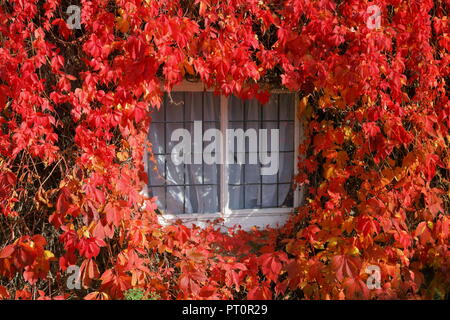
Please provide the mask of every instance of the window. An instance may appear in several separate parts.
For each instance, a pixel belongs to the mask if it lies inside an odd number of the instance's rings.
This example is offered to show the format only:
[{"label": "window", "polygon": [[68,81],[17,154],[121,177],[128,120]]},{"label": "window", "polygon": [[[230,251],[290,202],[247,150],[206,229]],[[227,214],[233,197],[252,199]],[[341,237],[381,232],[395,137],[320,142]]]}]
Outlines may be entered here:
[{"label": "window", "polygon": [[[152,113],[152,122],[149,132],[149,139],[152,145],[153,161],[146,161],[149,175],[148,192],[150,197],[156,196],[158,207],[162,212],[161,221],[166,224],[176,219],[181,219],[188,223],[202,224],[208,220],[223,218],[226,226],[238,224],[245,229],[254,225],[262,227],[284,223],[293,207],[299,204],[300,192],[293,189],[293,177],[295,173],[296,146],[299,140],[299,125],[295,118],[295,94],[278,91],[273,92],[268,103],[262,107],[256,100],[242,100],[236,97],[215,96],[213,92],[204,90],[200,84],[186,83],[176,88],[170,95],[165,95],[162,108]],[[206,156],[209,152],[210,160]]]}]

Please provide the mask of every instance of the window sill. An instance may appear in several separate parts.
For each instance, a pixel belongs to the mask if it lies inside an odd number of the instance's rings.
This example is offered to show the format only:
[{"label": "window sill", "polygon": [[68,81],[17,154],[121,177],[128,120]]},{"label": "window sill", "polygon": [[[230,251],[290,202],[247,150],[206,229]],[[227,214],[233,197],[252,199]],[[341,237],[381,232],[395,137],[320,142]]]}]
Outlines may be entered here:
[{"label": "window sill", "polygon": [[223,221],[217,224],[217,227],[223,228],[225,229],[239,224],[243,230],[249,230],[255,226],[263,229],[268,226],[273,228],[280,227],[285,224],[293,210],[293,208],[268,208],[266,209],[253,209],[231,210],[224,214],[220,213],[187,214],[181,214],[177,215],[165,214],[157,217],[159,221],[162,225],[167,226],[173,224],[176,220],[181,220],[183,224],[189,227],[196,225],[203,228],[209,225],[209,223],[217,219],[223,219]]}]

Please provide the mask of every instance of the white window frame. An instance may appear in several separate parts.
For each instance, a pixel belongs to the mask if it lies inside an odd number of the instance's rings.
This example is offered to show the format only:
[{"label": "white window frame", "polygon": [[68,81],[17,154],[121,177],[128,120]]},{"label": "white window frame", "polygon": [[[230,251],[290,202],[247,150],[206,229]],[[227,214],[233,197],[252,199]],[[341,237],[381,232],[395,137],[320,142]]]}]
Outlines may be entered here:
[{"label": "white window frame", "polygon": [[[158,216],[159,222],[163,225],[170,225],[180,219],[185,226],[198,225],[196,226],[205,227],[212,221],[218,219],[223,219],[219,227],[228,228],[239,224],[244,230],[248,230],[255,226],[262,228],[268,227],[278,227],[285,224],[293,210],[303,202],[304,188],[300,187],[295,188],[294,192],[293,207],[284,207],[245,209],[230,209],[228,206],[229,201],[228,196],[228,168],[226,159],[222,159],[220,166],[219,184],[220,194],[219,200],[220,206],[220,212],[212,213],[192,213],[176,214],[164,213]],[[298,150],[301,137],[303,137],[303,128],[295,110],[294,114],[294,177],[298,174],[297,161],[299,157]],[[184,81],[172,88],[172,92],[211,92],[215,90],[206,88],[201,82],[192,82]],[[229,104],[229,97],[222,95],[220,97],[220,130],[224,135],[224,140],[227,141],[228,115],[227,109]],[[270,90],[271,93],[293,93],[288,91],[280,89]],[[225,152],[221,152],[222,157],[228,156],[228,144],[224,143]],[[148,172],[148,155],[146,151],[144,162],[146,171]],[[295,94],[294,103],[295,109],[298,104],[298,94]],[[145,186],[144,194],[148,195],[148,185]]]}]

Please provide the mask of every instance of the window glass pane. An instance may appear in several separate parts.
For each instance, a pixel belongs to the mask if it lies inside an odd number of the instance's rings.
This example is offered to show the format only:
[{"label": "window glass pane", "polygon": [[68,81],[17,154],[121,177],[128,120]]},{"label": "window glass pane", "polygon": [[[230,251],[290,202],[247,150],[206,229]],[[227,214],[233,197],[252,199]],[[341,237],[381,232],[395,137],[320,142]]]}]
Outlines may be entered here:
[{"label": "window glass pane", "polygon": [[243,183],[243,173],[244,171],[242,169],[243,165],[238,164],[234,163],[236,164],[228,164],[228,183],[231,184],[239,184]]},{"label": "window glass pane", "polygon": [[264,208],[277,207],[277,185],[275,184],[273,185],[262,185],[262,196],[263,194],[262,201],[262,207]]},{"label": "window glass pane", "polygon": [[185,167],[183,164],[175,165],[170,158],[170,155],[167,156],[166,171],[167,169],[166,176],[167,184],[172,185],[183,185],[185,180],[184,177]]},{"label": "window glass pane", "polygon": [[229,121],[243,121],[244,119],[244,101],[234,96],[230,96],[229,99],[228,112],[229,110]]},{"label": "window glass pane", "polygon": [[277,183],[277,178],[278,174],[274,174],[270,175],[264,175],[260,176],[262,177],[262,183],[266,183],[275,184]]},{"label": "window glass pane", "polygon": [[232,121],[234,122],[229,122],[228,127],[230,129],[244,129],[244,122],[242,121]]},{"label": "window glass pane", "polygon": [[230,185],[229,188],[229,208],[233,210],[236,209],[243,209],[244,207],[244,186],[238,186]]},{"label": "window glass pane", "polygon": [[276,94],[272,94],[274,95],[271,95],[269,100],[268,103],[262,106],[263,116],[263,120],[267,121],[272,120],[278,120],[278,95]]},{"label": "window glass pane", "polygon": [[279,94],[280,119],[281,120],[294,120],[295,106],[295,98],[293,94],[290,94],[286,93],[284,94]]},{"label": "window glass pane", "polygon": [[280,158],[278,176],[278,181],[281,183],[291,183],[293,178],[294,170],[294,152],[281,152],[280,154]]},{"label": "window glass pane", "polygon": [[209,164],[203,164],[203,176],[204,184],[213,184],[217,185],[219,182],[219,173],[218,166],[215,164],[207,165]]},{"label": "window glass pane", "polygon": [[217,186],[203,186],[200,185],[196,186],[186,186],[186,201],[185,205],[186,213],[214,213],[219,211],[219,195]]},{"label": "window glass pane", "polygon": [[278,202],[278,206],[281,207],[293,207],[293,185],[291,184],[279,184],[278,187],[278,195],[279,193]]},{"label": "window glass pane", "polygon": [[245,103],[245,121],[257,121],[260,119],[261,107],[261,106],[256,99],[251,99],[253,100],[246,100]]},{"label": "window glass pane", "polygon": [[159,109],[155,108],[153,108],[151,113],[152,123],[159,122],[164,122],[164,108],[162,108],[160,107]]},{"label": "window glass pane", "polygon": [[211,92],[205,92],[204,94],[203,92],[204,102],[203,107],[204,117],[204,121],[220,121],[220,96],[218,96]]},{"label": "window glass pane", "polygon": [[[292,121],[287,122],[283,120],[280,124],[280,151],[294,151],[294,122]],[[282,140],[281,138],[282,136],[283,138]]]},{"label": "window glass pane", "polygon": [[166,94],[164,99],[165,103],[163,107],[167,108],[166,109],[165,111],[166,115],[166,121],[175,122],[182,122],[184,117],[185,107],[185,99],[184,101],[185,94],[181,92],[173,92],[170,96]]},{"label": "window glass pane", "polygon": [[203,116],[203,94],[200,92],[186,92],[185,95],[185,104],[186,108],[185,113],[185,121],[194,121],[196,120],[201,121]]},{"label": "window glass pane", "polygon": [[166,202],[165,204],[167,213],[183,213],[185,195],[184,192],[184,186],[167,186],[166,189]]},{"label": "window glass pane", "polygon": [[203,184],[203,166],[200,164],[186,164],[186,168],[185,172],[186,176],[186,184],[193,185],[198,185]]},{"label": "window glass pane", "polygon": [[259,208],[261,205],[260,190],[260,186],[258,185],[246,185],[244,191],[245,189],[245,207],[246,209],[250,209]]},{"label": "window glass pane", "polygon": [[[245,164],[245,168],[244,168],[243,172],[245,175],[245,182],[246,184],[251,183],[260,183],[261,176],[260,165],[258,164]],[[248,163],[248,161],[245,162]]]},{"label": "window glass pane", "polygon": [[[262,123],[261,128],[263,129],[267,129],[270,136],[271,132],[270,130],[280,129],[279,124],[278,122],[274,121],[266,121]],[[269,139],[268,141],[270,141]]]}]

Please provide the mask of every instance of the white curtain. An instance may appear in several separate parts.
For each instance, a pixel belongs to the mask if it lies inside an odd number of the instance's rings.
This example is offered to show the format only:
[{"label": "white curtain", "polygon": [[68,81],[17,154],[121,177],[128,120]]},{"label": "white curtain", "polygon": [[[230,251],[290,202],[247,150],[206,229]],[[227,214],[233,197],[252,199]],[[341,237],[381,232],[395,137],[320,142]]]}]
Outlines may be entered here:
[{"label": "white curtain", "polygon": [[184,128],[190,131],[193,139],[193,121],[202,121],[203,131],[212,128],[219,128],[220,99],[211,93],[191,92],[179,93],[171,93],[171,98],[166,95],[163,106],[152,114],[152,122],[149,132],[149,137],[156,162],[149,162],[149,194],[158,198],[158,207],[166,212],[175,214],[186,213],[206,213],[219,211],[219,166],[203,164],[185,164],[175,165],[171,159],[171,150],[178,141],[171,141],[171,134],[175,129]]},{"label": "white curtain", "polygon": [[[249,154],[246,155],[244,164],[229,164],[229,208],[234,209],[271,208],[293,205],[293,195],[292,186],[294,155],[294,98],[292,94],[273,94],[267,104],[262,106],[255,100],[243,101],[235,97],[230,97],[229,114],[229,128],[236,129],[241,128],[245,131],[250,128],[259,129],[268,129],[268,151],[270,152],[271,129],[279,129],[279,166],[278,173],[273,175],[261,175],[261,164],[249,164]],[[249,150],[248,140],[246,141],[245,150]]]},{"label": "white curtain", "polygon": [[[175,165],[172,161],[170,155],[172,148],[178,141],[171,141],[171,134],[175,129],[185,128],[190,131],[193,139],[193,121],[202,121],[203,132],[210,128],[220,128],[220,99],[211,92],[178,92],[171,94],[172,101],[167,95],[163,106],[152,114],[152,122],[149,132],[149,138],[156,163],[149,161],[149,195],[158,197],[158,207],[168,213],[176,214],[189,213],[210,213],[220,211],[219,196],[219,175],[220,165],[186,164]],[[277,174],[269,176],[261,176],[261,164],[248,164],[249,154],[245,154],[245,164],[229,164],[228,169],[229,208],[235,209],[292,206],[292,184],[294,157],[294,105],[293,94],[274,94],[267,105],[261,106],[254,100],[244,101],[234,97],[229,98],[229,128],[256,129],[279,129],[280,149],[279,169]],[[248,140],[244,150],[249,150]],[[203,142],[203,149],[208,142]]]}]

